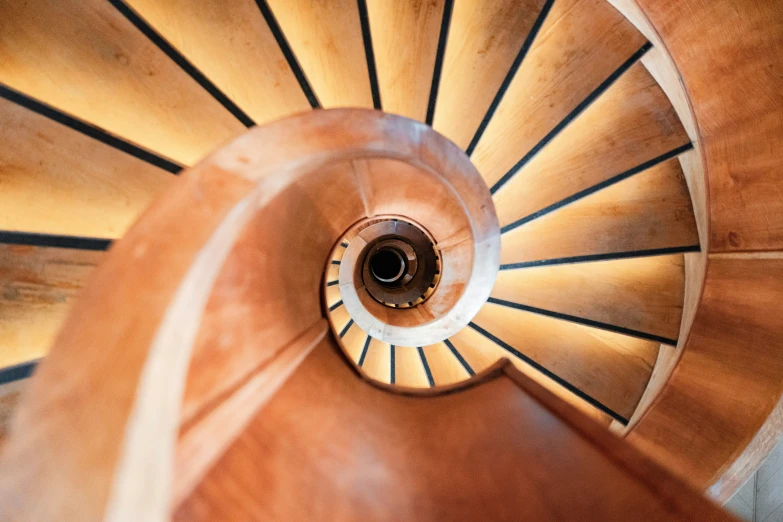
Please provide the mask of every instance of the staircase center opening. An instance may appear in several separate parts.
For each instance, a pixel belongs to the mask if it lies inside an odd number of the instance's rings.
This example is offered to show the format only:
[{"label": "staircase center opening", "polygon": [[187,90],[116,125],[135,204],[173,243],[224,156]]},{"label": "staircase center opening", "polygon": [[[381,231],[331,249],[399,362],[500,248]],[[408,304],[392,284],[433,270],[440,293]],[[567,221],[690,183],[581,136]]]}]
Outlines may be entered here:
[{"label": "staircase center opening", "polygon": [[400,282],[406,269],[406,263],[401,252],[398,249],[391,247],[381,249],[374,254],[370,260],[370,270],[373,277],[382,284],[392,284]]}]

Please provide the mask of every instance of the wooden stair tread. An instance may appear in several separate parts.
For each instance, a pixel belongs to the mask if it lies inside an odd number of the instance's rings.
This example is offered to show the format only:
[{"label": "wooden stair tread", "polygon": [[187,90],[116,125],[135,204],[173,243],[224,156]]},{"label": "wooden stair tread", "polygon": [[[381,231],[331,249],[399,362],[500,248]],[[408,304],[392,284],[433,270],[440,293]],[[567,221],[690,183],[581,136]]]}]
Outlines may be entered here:
[{"label": "wooden stair tread", "polygon": [[423,364],[418,351],[416,347],[411,347],[395,346],[395,384],[402,386],[416,388],[429,388],[430,386]]},{"label": "wooden stair tread", "polygon": [[684,294],[684,267],[683,254],[537,267],[500,271],[492,293],[492,297],[623,328],[676,340],[679,334]]},{"label": "wooden stair tread", "polygon": [[95,0],[51,2],[37,0],[24,4],[4,2],[0,8],[0,82],[71,115],[103,128],[112,133],[184,164],[191,164],[226,141],[242,133],[247,128],[227,110],[108,2]]},{"label": "wooden stair tread", "polygon": [[429,366],[436,386],[441,386],[463,381],[471,376],[465,368],[449,349],[444,342],[423,347],[427,362]]},{"label": "wooden stair tread", "polygon": [[471,157],[489,186],[493,185],[551,131],[642,46],[646,40],[633,25],[604,0],[557,0],[554,5],[531,49],[521,66]]},{"label": "wooden stair tread", "polygon": [[501,265],[515,263],[589,255],[596,255],[698,245],[699,241],[689,193],[677,158],[673,158],[502,235]]},{"label": "wooden stair tread", "polygon": [[328,2],[312,2],[308,0],[267,0],[288,42],[321,104],[324,108],[343,107],[360,107],[373,108],[373,102],[358,7],[356,1],[342,0],[332,0]]},{"label": "wooden stair tread", "polygon": [[311,109],[307,99],[256,3],[252,0],[225,2],[218,0],[179,0],[160,2],[153,0],[125,0],[143,18],[259,125],[296,113]]}]

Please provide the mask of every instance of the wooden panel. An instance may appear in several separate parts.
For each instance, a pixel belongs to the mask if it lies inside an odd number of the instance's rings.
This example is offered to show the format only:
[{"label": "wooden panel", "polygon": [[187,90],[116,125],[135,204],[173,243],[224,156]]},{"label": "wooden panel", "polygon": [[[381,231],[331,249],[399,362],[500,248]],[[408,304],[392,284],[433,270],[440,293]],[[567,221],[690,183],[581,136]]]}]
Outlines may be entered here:
[{"label": "wooden panel", "polygon": [[673,158],[667,161],[502,235],[501,264],[568,257],[694,245],[698,244],[698,236],[688,191],[677,159]]},{"label": "wooden panel", "polygon": [[682,349],[679,350],[673,346],[662,344],[659,349],[658,355],[646,388],[633,415],[629,420],[628,425],[618,430],[619,434],[626,434],[635,427],[639,420],[646,412],[650,407],[668,381],[680,357]]},{"label": "wooden panel", "polygon": [[482,371],[502,358],[510,359],[516,368],[554,394],[603,426],[608,427],[612,421],[612,417],[598,409],[558,383],[523,361],[517,358],[483,335],[470,327],[466,327],[450,339],[461,354],[476,372]]},{"label": "wooden panel", "polygon": [[353,361],[358,364],[360,358],[367,339],[367,334],[358,325],[353,324],[340,341],[346,352]]},{"label": "wooden panel", "polygon": [[444,343],[436,344],[422,347],[436,386],[440,386],[463,381],[471,376],[469,373]]},{"label": "wooden panel", "polygon": [[345,306],[341,305],[334,310],[330,312],[329,316],[329,320],[331,324],[334,331],[338,333],[342,331],[344,327],[348,324],[351,319],[349,314]]},{"label": "wooden panel", "polygon": [[461,0],[455,2],[448,39],[433,125],[435,129],[446,136],[463,149],[467,148],[519,52],[528,34],[544,5],[544,0],[499,0],[490,4],[480,0]]},{"label": "wooden panel", "polygon": [[308,0],[267,0],[296,57],[324,108],[341,107],[360,107],[373,108],[373,102],[357,2],[350,0],[331,0],[327,2],[315,2]]},{"label": "wooden panel", "polygon": [[688,143],[689,139],[665,95],[641,63],[637,63],[579,117],[561,133],[493,196],[502,227],[601,183]]},{"label": "wooden panel", "polygon": [[475,323],[543,366],[574,386],[626,418],[630,418],[645,388],[658,352],[658,344],[539,315],[487,303],[474,319]]},{"label": "wooden panel", "polygon": [[47,353],[75,298],[95,266],[103,256],[103,252],[24,246],[0,245],[0,368],[40,358]]},{"label": "wooden panel", "polygon": [[[540,32],[471,157],[490,187],[498,180],[625,62],[645,44],[645,38],[616,10],[604,0],[556,0]],[[601,114],[610,118],[613,114]]]},{"label": "wooden panel", "polygon": [[639,4],[665,42],[680,72],[697,120],[709,179],[711,251],[783,250],[783,221],[769,217],[783,215],[783,190],[779,174],[783,169],[783,157],[780,153],[779,141],[783,131],[783,81],[778,73],[783,66],[783,33],[780,22],[783,17],[783,4],[776,0],[756,0],[743,5],[741,10],[737,10],[737,3],[729,0],[674,2],[639,0]]},{"label": "wooden panel", "polygon": [[682,315],[684,280],[683,255],[672,255],[539,267],[500,271],[491,296],[496,298],[638,331],[671,339],[677,339]]},{"label": "wooden panel", "polygon": [[[710,256],[704,293],[689,339],[679,363],[657,400],[627,438],[699,488],[704,490],[719,477],[746,447],[771,414],[783,393],[783,325],[780,320],[779,304],[783,289],[783,257],[777,255],[769,258],[735,258]],[[731,492],[742,484],[725,483],[721,485]],[[780,424],[780,415],[769,422]],[[718,489],[716,496],[723,497]]]},{"label": "wooden panel", "polygon": [[415,347],[409,347],[395,346],[395,384],[408,387],[425,388],[429,388],[429,382],[418,351]]},{"label": "wooden panel", "polygon": [[384,111],[401,115],[424,122],[426,117],[445,0],[422,1],[418,0],[370,0],[367,4],[380,92]]},{"label": "wooden panel", "polygon": [[182,163],[191,164],[220,144],[244,131],[245,127],[138,30],[108,2],[97,0],[33,0],[25,3],[3,2],[0,6],[0,82],[115,134]]},{"label": "wooden panel", "polygon": [[386,383],[390,382],[391,369],[390,368],[390,348],[389,344],[373,338],[368,348],[368,351],[362,369],[369,377],[378,381]]},{"label": "wooden panel", "polygon": [[243,0],[228,2],[217,0],[175,0],[162,2],[153,0],[127,0],[130,5],[211,81],[259,125],[295,113],[309,110],[310,106],[303,92],[274,37],[254,0]]},{"label": "wooden panel", "polygon": [[[336,348],[325,343],[318,347],[210,471],[193,495],[174,511],[174,521],[299,520],[573,520],[616,520],[619,513],[632,513],[640,520],[726,520],[716,508],[628,450],[620,440],[575,416],[571,409],[561,407],[548,393],[515,372],[518,382],[503,376],[457,393],[425,398],[402,396],[367,386],[354,376],[335,353]],[[525,393],[534,387],[539,396]]]},{"label": "wooden panel", "polygon": [[156,194],[175,178],[171,174],[6,100],[0,98],[0,144],[0,186],[0,229],[30,232],[105,238],[119,238]]}]

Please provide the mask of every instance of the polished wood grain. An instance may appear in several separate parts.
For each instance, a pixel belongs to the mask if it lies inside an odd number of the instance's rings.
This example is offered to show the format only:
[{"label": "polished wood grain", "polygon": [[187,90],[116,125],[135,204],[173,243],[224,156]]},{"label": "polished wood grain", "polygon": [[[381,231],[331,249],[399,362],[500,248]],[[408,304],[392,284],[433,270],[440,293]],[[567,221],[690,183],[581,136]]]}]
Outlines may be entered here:
[{"label": "polished wood grain", "polygon": [[135,10],[252,119],[260,125],[288,115],[309,110],[310,106],[270,29],[265,22],[254,0],[223,2],[216,0],[178,0],[162,2],[150,0],[128,0],[128,4]]},{"label": "polished wood grain", "polygon": [[676,340],[680,330],[685,280],[683,255],[671,255],[538,267],[500,271],[493,290],[492,297],[564,314]]},{"label": "polished wood grain", "polygon": [[[746,259],[711,255],[708,262],[707,279],[702,300],[694,321],[689,340],[674,372],[656,401],[630,433],[627,438],[698,487],[704,489],[713,484],[751,441],[773,411],[783,391],[783,362],[780,352],[783,335],[776,305],[783,290],[783,257]],[[742,484],[727,483],[720,485],[730,491]],[[714,492],[719,499],[724,496],[719,489]]]},{"label": "polished wood grain", "polygon": [[658,352],[658,344],[527,312],[489,303],[485,305],[474,319],[475,323],[558,376],[626,418],[630,418],[647,384]]},{"label": "polished wood grain", "polygon": [[642,64],[637,63],[620,78],[597,100],[566,128],[494,195],[499,221],[504,226],[597,185],[688,143],[689,139],[669,101]]},{"label": "polished wood grain", "polygon": [[454,354],[450,350],[443,342],[423,347],[424,352],[436,386],[441,386],[455,383],[463,381],[471,376]]},{"label": "polished wood grain", "polygon": [[379,87],[384,111],[412,118],[423,122],[426,118],[440,32],[445,0],[370,0],[367,4],[369,21],[377,70]]},{"label": "polished wood grain", "polygon": [[296,57],[321,104],[324,108],[343,107],[358,107],[373,108],[373,103],[357,2],[350,0],[332,0],[328,2],[313,2],[309,0],[267,0]]},{"label": "polished wood grain", "polygon": [[[556,0],[542,28],[471,157],[491,187],[626,61],[645,44],[645,37],[616,10],[604,0]],[[601,113],[605,117],[615,117],[610,113]]]},{"label": "polished wood grain", "polygon": [[103,128],[112,133],[184,164],[191,164],[227,140],[240,134],[246,128],[159,49],[108,2],[99,0],[75,1],[34,0],[24,4],[5,2],[0,7],[0,82],[76,117]]},{"label": "polished wood grain", "polygon": [[468,146],[524,43],[544,4],[544,0],[501,0],[488,4],[479,0],[460,0],[454,5],[433,124],[434,128],[464,149]]},{"label": "polished wood grain", "polygon": [[[635,512],[643,519],[672,520],[691,517],[726,518],[712,506],[665,485],[665,474],[635,454],[615,446],[620,443],[566,406],[558,408],[550,395],[515,372],[513,379],[498,373],[494,379],[458,393],[424,399],[390,393],[367,385],[339,360],[336,346],[324,340],[208,474],[193,495],[178,508],[173,520],[302,519],[378,520],[509,519],[554,520],[572,518],[578,512],[581,519],[617,520],[617,513]],[[258,491],[274,491],[275,495],[261,495]],[[535,401],[524,389],[538,394]],[[548,495],[536,494],[544,488]]]},{"label": "polished wood grain", "polygon": [[362,368],[363,372],[369,377],[380,382],[390,382],[391,369],[390,362],[390,345],[381,341],[376,339],[372,339]]},{"label": "polished wood grain", "polygon": [[158,192],[175,179],[171,174],[4,99],[0,99],[0,140],[4,145],[0,150],[0,229],[28,232],[104,238],[119,238]]},{"label": "polished wood grain", "polygon": [[28,246],[0,245],[0,335],[0,368],[34,360],[45,356],[79,293],[96,266],[104,256],[104,252]]},{"label": "polished wood grain", "polygon": [[420,357],[416,347],[411,347],[395,346],[395,384],[402,386],[416,388],[429,388],[429,383]]},{"label": "polished wood grain", "polygon": [[501,264],[579,256],[694,245],[698,244],[698,236],[687,187],[677,159],[674,158],[584,198],[502,235]]}]

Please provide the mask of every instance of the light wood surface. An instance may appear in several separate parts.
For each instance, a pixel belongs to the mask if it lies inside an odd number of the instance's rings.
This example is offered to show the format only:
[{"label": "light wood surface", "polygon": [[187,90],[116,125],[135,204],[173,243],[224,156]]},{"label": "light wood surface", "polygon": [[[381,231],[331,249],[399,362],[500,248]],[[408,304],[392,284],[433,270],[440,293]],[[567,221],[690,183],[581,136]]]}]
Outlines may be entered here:
[{"label": "light wood surface", "polygon": [[422,1],[418,0],[369,0],[367,4],[369,20],[377,69],[379,87],[384,111],[422,121],[426,119],[445,0]]},{"label": "light wood surface", "polygon": [[0,140],[4,145],[0,150],[0,177],[3,187],[0,191],[0,229],[39,233],[105,238],[119,238],[158,192],[175,178],[171,174],[4,99],[0,99]]},{"label": "light wood surface", "polygon": [[460,362],[444,343],[439,343],[423,347],[424,352],[436,386],[441,386],[463,381],[471,376]]},{"label": "light wood surface", "polygon": [[381,341],[373,338],[370,344],[368,350],[362,369],[367,375],[367,376],[380,382],[389,382],[391,373],[390,360],[390,345]]},{"label": "light wood surface", "polygon": [[309,0],[267,0],[287,40],[322,106],[326,108],[343,107],[356,107],[373,108],[373,103],[357,2],[350,0],[331,0],[327,2],[313,2]]},{"label": "light wood surface", "polygon": [[418,351],[415,347],[409,347],[395,346],[395,384],[402,386],[417,388],[429,388],[430,386],[420,357]]},{"label": "light wood surface", "polygon": [[310,105],[254,0],[224,2],[217,0],[178,0],[162,2],[151,0],[128,0],[128,4],[134,9],[227,96],[259,125],[296,113],[310,110]]},{"label": "light wood surface", "polygon": [[[490,381],[459,392],[425,399],[394,394],[367,385],[342,363],[333,344],[324,340],[208,474],[193,495],[175,512],[174,521],[258,519],[423,520],[455,519],[468,520],[507,519],[554,520],[573,519],[618,520],[631,511],[644,520],[727,519],[721,513],[632,452],[619,446],[619,441],[510,368]],[[275,495],[259,495],[257,491],[274,491]],[[575,430],[562,429],[570,423]]]},{"label": "light wood surface", "polygon": [[480,0],[461,0],[455,2],[448,38],[433,124],[434,129],[443,134],[463,149],[467,148],[524,43],[544,4],[544,0],[501,0],[488,4]]},{"label": "light wood surface", "polygon": [[671,339],[678,339],[682,314],[684,282],[683,255],[671,255],[538,267],[500,271],[491,295],[495,298],[630,329]]},{"label": "light wood surface", "polygon": [[688,191],[677,159],[673,158],[667,161],[553,212],[502,235],[501,264],[579,256],[694,245],[698,244],[698,237]]},{"label": "light wood surface", "polygon": [[5,1],[0,8],[0,82],[69,114],[105,129],[112,133],[184,164],[191,164],[222,143],[244,131],[245,127],[136,28],[108,2],[97,0],[34,0],[23,4]]},{"label": "light wood surface", "polygon": [[0,368],[35,360],[46,355],[58,331],[65,320],[77,296],[95,267],[104,256],[104,252],[28,246],[0,245]]},{"label": "light wood surface", "polygon": [[475,323],[563,379],[626,418],[630,418],[645,388],[658,352],[658,344],[535,314],[487,303],[474,319]]},{"label": "light wood surface", "polygon": [[[616,10],[604,0],[556,0],[533,46],[521,66],[471,157],[491,187],[627,60],[645,44],[645,37]],[[603,118],[612,118],[613,114],[602,113]]]},{"label": "light wood surface", "polygon": [[565,129],[493,196],[502,227],[599,184],[688,143],[689,139],[664,93],[641,64],[636,64],[570,125]]}]

